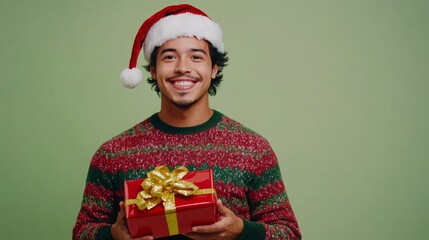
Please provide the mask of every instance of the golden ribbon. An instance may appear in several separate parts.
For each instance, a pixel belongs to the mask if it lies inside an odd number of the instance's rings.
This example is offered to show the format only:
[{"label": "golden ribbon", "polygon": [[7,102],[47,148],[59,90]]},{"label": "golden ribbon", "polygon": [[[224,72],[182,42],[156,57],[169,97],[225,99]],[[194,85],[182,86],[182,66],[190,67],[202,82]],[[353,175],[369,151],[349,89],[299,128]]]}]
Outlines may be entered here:
[{"label": "golden ribbon", "polygon": [[141,184],[143,190],[138,193],[136,199],[132,199],[126,200],[125,205],[127,206],[135,204],[141,210],[145,209],[149,210],[162,202],[164,206],[168,227],[170,235],[174,235],[179,234],[174,197],[175,193],[187,196],[216,193],[214,189],[200,189],[194,183],[182,180],[183,177],[188,173],[188,169],[182,165],[170,172],[166,166],[158,166],[152,171],[148,172],[147,177]]}]

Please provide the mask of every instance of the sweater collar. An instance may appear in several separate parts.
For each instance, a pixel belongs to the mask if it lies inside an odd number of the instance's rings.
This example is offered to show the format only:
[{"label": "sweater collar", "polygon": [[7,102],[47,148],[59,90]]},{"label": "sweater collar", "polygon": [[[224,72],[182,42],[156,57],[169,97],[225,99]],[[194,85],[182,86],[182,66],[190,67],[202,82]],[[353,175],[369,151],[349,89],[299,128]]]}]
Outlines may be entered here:
[{"label": "sweater collar", "polygon": [[199,125],[194,126],[190,127],[176,127],[169,125],[161,120],[158,115],[158,113],[153,114],[150,118],[150,120],[154,127],[161,131],[168,133],[175,134],[193,134],[207,130],[217,125],[217,124],[221,119],[223,115],[223,114],[215,110],[214,110],[212,115],[209,120]]}]

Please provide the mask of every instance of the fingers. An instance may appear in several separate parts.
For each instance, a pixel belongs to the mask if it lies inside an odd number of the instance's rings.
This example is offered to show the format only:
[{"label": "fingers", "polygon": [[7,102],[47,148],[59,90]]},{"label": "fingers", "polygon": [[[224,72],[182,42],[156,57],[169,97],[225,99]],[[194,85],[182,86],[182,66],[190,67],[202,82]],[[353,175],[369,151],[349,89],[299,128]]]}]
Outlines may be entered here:
[{"label": "fingers", "polygon": [[223,230],[228,223],[228,216],[230,216],[232,212],[227,208],[223,205],[221,200],[217,200],[216,203],[217,209],[219,213],[221,216],[220,220],[215,223],[210,225],[198,226],[193,227],[192,230],[193,232],[204,233],[210,233],[219,232]]},{"label": "fingers", "polygon": [[214,234],[206,233],[199,233],[189,232],[191,233],[182,234],[188,238],[195,240],[207,240],[216,239],[218,240],[223,238],[221,237],[220,237],[218,233],[212,233]]},{"label": "fingers", "polygon": [[112,229],[115,225],[115,231],[118,235],[116,236],[122,236],[118,239],[135,240],[153,240],[153,236],[146,236],[138,238],[131,238],[130,233],[127,226],[127,222],[125,216],[125,205],[124,201],[120,201],[119,203],[119,207],[118,218],[116,219],[116,223],[112,225]]},{"label": "fingers", "polygon": [[134,240],[151,240],[155,239],[151,236],[144,236],[144,237],[131,239]]},{"label": "fingers", "polygon": [[241,233],[243,229],[243,224],[242,219],[238,217],[228,208],[224,206],[219,199],[216,203],[217,209],[221,216],[219,221],[215,223],[210,225],[198,226],[193,227],[192,230],[193,232],[189,234],[191,238],[199,239],[203,236],[203,239],[215,239],[236,239]]},{"label": "fingers", "polygon": [[210,233],[222,231],[224,225],[225,225],[222,221],[224,220],[221,220],[215,223],[210,225],[198,226],[194,226],[192,229],[193,232],[202,233]]},{"label": "fingers", "polygon": [[119,203],[120,209],[117,216],[116,222],[113,225],[112,223],[111,232],[113,239],[115,239],[130,240],[131,238],[126,224],[125,215],[125,209],[124,202],[120,201],[122,202]]},{"label": "fingers", "polygon": [[117,221],[120,222],[120,223],[125,225],[125,203],[122,201],[120,201],[119,206],[120,206],[120,210],[117,217]]},{"label": "fingers", "polygon": [[231,215],[232,212],[222,204],[222,202],[219,198],[216,202],[217,210],[221,216],[227,217],[225,216]]},{"label": "fingers", "polygon": [[122,212],[125,216],[125,202],[124,201],[120,201],[119,205],[120,207],[120,212]]}]

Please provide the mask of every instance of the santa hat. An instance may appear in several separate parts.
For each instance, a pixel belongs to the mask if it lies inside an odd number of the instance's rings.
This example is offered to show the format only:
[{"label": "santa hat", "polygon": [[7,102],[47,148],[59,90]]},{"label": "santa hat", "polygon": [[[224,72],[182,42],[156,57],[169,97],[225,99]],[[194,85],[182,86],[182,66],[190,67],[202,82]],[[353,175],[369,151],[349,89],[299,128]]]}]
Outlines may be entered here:
[{"label": "santa hat", "polygon": [[139,85],[142,78],[142,73],[140,69],[136,68],[137,60],[142,47],[144,52],[144,57],[149,63],[151,54],[155,48],[170,40],[173,40],[180,37],[195,37],[200,40],[203,39],[209,41],[219,52],[224,53],[224,44],[222,38],[222,32],[220,26],[209,18],[203,11],[187,4],[179,4],[166,7],[148,18],[141,26],[135,38],[129,63],[129,67],[121,72],[120,77],[124,86],[128,88],[133,88]]}]

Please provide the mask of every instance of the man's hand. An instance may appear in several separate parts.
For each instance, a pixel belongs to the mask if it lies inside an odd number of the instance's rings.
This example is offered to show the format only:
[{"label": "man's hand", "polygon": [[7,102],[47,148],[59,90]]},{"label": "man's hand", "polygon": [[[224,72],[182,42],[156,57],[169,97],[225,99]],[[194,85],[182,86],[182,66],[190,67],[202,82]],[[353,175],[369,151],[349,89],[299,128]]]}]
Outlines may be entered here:
[{"label": "man's hand", "polygon": [[242,219],[238,217],[229,209],[224,206],[220,200],[217,200],[217,209],[221,216],[219,221],[211,225],[197,226],[193,227],[192,232],[185,234],[189,238],[197,240],[204,239],[216,239],[229,240],[238,239],[243,230],[243,223]]},{"label": "man's hand", "polygon": [[114,240],[151,240],[154,238],[151,236],[145,236],[141,238],[131,238],[128,228],[126,224],[125,211],[125,205],[123,201],[122,200],[119,204],[120,206],[120,210],[118,214],[116,222],[112,225],[111,229],[111,233]]}]

